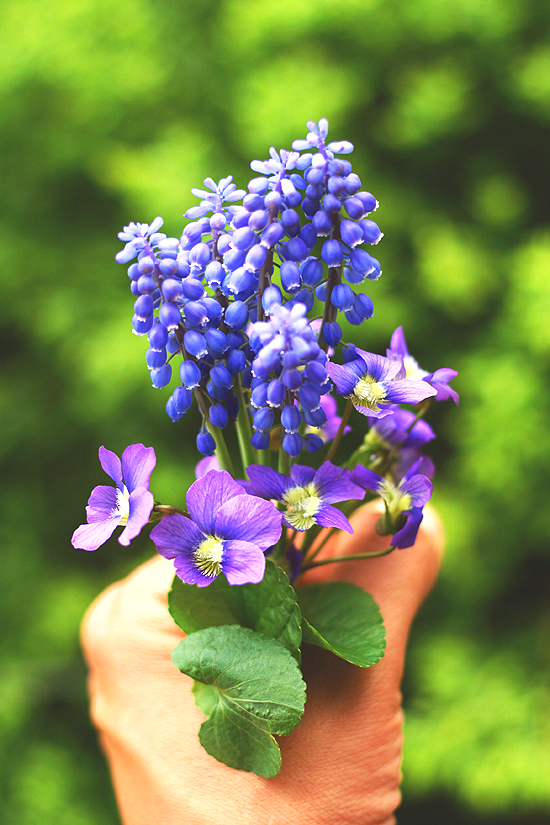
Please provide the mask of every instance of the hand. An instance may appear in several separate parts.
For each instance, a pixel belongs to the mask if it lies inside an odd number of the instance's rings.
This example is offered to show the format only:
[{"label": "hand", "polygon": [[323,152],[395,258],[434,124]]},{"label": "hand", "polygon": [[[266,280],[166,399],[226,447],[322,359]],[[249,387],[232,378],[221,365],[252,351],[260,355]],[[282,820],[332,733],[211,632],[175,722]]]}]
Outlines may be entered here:
[{"label": "hand", "polygon": [[[200,747],[197,734],[204,717],[194,703],[190,678],[181,674],[171,662],[171,653],[183,636],[167,612],[167,593],[174,575],[173,563],[157,556],[102,593],[88,611],[83,624],[83,644],[90,671],[91,712],[109,761],[123,825],[335,825],[391,825],[399,800],[402,713],[399,689],[408,632],[412,619],[435,580],[441,552],[442,530],[436,515],[428,507],[415,546],[377,559],[320,566],[303,577],[306,582],[334,579],[351,581],[371,592],[381,608],[387,630],[386,657],[373,668],[362,670],[317,647],[306,645],[303,654],[303,670],[308,692],[304,717],[289,737],[279,737],[283,763],[280,775],[268,780],[219,764]],[[373,528],[380,513],[379,501],[362,507],[351,520],[356,534],[341,533],[327,544],[320,557],[380,550],[388,545],[388,539],[379,537]]]}]

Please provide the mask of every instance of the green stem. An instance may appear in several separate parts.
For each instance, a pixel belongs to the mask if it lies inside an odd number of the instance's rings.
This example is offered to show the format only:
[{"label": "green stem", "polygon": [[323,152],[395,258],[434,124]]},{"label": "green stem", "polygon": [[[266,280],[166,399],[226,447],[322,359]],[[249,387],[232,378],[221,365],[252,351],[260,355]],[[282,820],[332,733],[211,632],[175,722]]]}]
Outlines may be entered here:
[{"label": "green stem", "polygon": [[352,402],[349,398],[337,432],[334,438],[331,446],[325,459],[330,461],[334,455],[338,447],[351,413],[353,406]]},{"label": "green stem", "polygon": [[394,551],[396,548],[391,546],[383,551],[337,556],[312,562],[302,567],[302,573],[310,569],[328,564],[346,561],[353,561],[384,556]]},{"label": "green stem", "polygon": [[227,470],[234,478],[235,476],[233,465],[222,431],[211,423],[208,419],[205,423],[208,430],[212,435],[216,443],[216,456],[222,470]]},{"label": "green stem", "polygon": [[239,404],[239,412],[235,423],[241,459],[243,466],[243,475],[245,475],[247,466],[255,463],[255,452],[250,442],[252,435],[252,430],[247,406],[245,402],[241,381],[239,379],[236,383],[237,393]]},{"label": "green stem", "polygon": [[289,475],[291,459],[290,454],[283,450],[281,442],[281,445],[279,449],[278,462],[278,471],[285,475]]}]

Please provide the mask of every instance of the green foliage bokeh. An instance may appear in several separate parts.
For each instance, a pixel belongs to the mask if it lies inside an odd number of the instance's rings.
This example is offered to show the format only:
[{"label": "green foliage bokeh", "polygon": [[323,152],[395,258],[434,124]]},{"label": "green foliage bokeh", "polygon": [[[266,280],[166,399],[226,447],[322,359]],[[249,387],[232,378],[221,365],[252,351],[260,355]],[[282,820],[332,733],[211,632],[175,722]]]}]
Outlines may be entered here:
[{"label": "green foliage bokeh", "polygon": [[548,689],[550,658],[548,471],[550,456],[548,375],[550,358],[550,159],[550,9],[536,0],[342,0],[337,4],[323,0],[194,0],[72,0],[54,5],[32,0],[7,0],[3,5],[0,62],[1,453],[3,464],[1,495],[0,808],[8,825],[105,825],[118,822],[107,774],[87,719],[83,665],[78,654],[78,622],[94,595],[153,551],[144,537],[125,550],[113,539],[93,556],[71,548],[70,534],[82,520],[89,490],[104,480],[96,458],[100,443],[119,453],[131,442],[154,444],[159,461],[152,480],[156,497],[177,505],[193,477],[195,418],[172,425],[163,410],[167,394],[151,389],[144,361],[144,342],[130,333],[131,300],[124,268],[115,265],[116,233],[126,222],[164,216],[169,234],[181,232],[183,211],[195,202],[188,190],[205,178],[232,174],[241,186],[251,177],[248,162],[305,135],[305,120],[328,116],[331,136],[355,143],[354,168],[382,204],[376,217],[386,235],[378,250],[385,274],[371,289],[376,315],[360,330],[360,345],[383,353],[394,327],[403,324],[411,350],[425,368],[456,367],[462,406],[437,405],[435,425],[439,436],[431,452],[439,468],[434,499],[445,521],[449,548],[439,584],[415,625],[404,686],[407,712],[402,823],[546,823],[550,808],[550,701]]}]

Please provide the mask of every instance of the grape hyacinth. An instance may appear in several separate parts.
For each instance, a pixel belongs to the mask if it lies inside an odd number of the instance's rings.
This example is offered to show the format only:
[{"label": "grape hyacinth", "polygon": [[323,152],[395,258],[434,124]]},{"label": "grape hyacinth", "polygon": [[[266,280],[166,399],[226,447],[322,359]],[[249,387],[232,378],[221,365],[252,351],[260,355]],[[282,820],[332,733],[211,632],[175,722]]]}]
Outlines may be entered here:
[{"label": "grape hyacinth", "polygon": [[[363,186],[350,161],[354,146],[347,140],[328,141],[328,120],[308,121],[306,137],[249,164],[255,176],[240,190],[231,175],[191,190],[198,201],[184,212],[187,222],[178,236],[165,235],[161,216],[148,223],[129,223],[118,236],[125,246],[114,257],[127,268],[133,302],[132,332],[146,337],[145,360],[152,386],[163,393],[167,416],[201,457],[183,508],[155,502],[148,483],[156,461],[153,449],[133,443],[121,458],[101,447],[100,464],[117,485],[95,487],[87,505],[87,522],[73,533],[73,546],[94,551],[122,526],[119,542],[127,546],[149,522],[158,522],[150,534],[159,554],[174,562],[175,576],[169,598],[170,614],[186,636],[174,652],[173,662],[194,680],[197,705],[209,717],[201,729],[201,742],[208,752],[227,765],[271,777],[280,769],[280,754],[273,734],[289,734],[303,710],[304,688],[299,669],[301,638],[364,668],[381,659],[385,646],[382,620],[371,596],[348,582],[293,586],[307,570],[336,562],[357,561],[412,547],[432,492],[433,460],[424,452],[437,435],[424,419],[433,401],[458,400],[458,393],[448,385],[457,373],[446,367],[428,373],[410,356],[402,327],[395,329],[385,356],[359,348],[353,333],[374,315],[370,290],[381,275],[381,264],[368,250],[384,237],[372,215],[379,203]],[[363,501],[378,497],[385,505],[377,530],[391,539],[383,550],[338,555],[323,550],[337,530],[353,533],[353,514]],[[200,415],[198,430],[190,426],[188,412],[195,407]],[[269,691],[261,687],[269,673]],[[324,617],[324,598],[331,602]]]}]

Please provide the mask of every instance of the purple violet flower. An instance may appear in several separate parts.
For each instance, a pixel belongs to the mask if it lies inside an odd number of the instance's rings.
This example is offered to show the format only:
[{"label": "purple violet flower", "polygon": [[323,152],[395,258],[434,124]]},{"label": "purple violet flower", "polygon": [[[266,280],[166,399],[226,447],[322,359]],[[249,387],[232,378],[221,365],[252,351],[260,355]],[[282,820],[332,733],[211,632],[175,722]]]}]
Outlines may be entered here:
[{"label": "purple violet flower", "polygon": [[364,488],[372,490],[380,495],[385,503],[387,515],[396,529],[392,541],[392,546],[402,549],[413,545],[423,516],[422,507],[431,499],[432,489],[432,483],[427,477],[419,473],[422,458],[410,468],[401,481],[397,485],[362,465],[357,465],[352,473],[352,480]]},{"label": "purple violet flower", "polygon": [[384,357],[355,348],[359,357],[342,365],[328,362],[326,368],[330,378],[336,384],[337,392],[351,400],[358,411],[364,415],[375,418],[380,418],[395,413],[394,404],[403,403],[416,404],[428,397],[436,395],[437,390],[424,382],[408,380],[404,376],[404,367],[401,359]]},{"label": "purple violet flower", "polygon": [[387,354],[389,358],[402,357],[407,379],[418,381],[422,380],[430,384],[436,390],[435,401],[443,401],[451,398],[458,405],[459,397],[455,390],[449,387],[448,383],[457,376],[457,372],[449,368],[441,368],[431,373],[422,369],[414,358],[409,353],[402,327],[398,327],[393,334]]},{"label": "purple violet flower", "polygon": [[151,537],[161,555],[174,561],[176,573],[184,582],[202,587],[210,584],[222,572],[230,585],[261,582],[265,571],[265,551],[277,542],[282,532],[281,514],[272,503],[248,494],[235,482],[227,471],[210,470],[190,486],[186,500],[190,518],[176,514],[167,516],[152,530]]},{"label": "purple violet flower", "polygon": [[77,528],[72,537],[72,543],[75,548],[93,551],[106,542],[118,525],[125,527],[118,540],[121,545],[128,546],[148,521],[154,505],[154,497],[149,490],[150,476],[156,464],[156,456],[153,448],[140,443],[127,446],[122,455],[122,462],[115,453],[108,450],[103,446],[99,448],[99,458],[102,468],[116,483],[116,487],[101,485],[94,488],[88,501],[87,512],[87,523]]},{"label": "purple violet flower", "polygon": [[290,470],[290,478],[265,465],[251,465],[246,469],[251,482],[240,482],[249,493],[277,501],[286,506],[286,510],[283,515],[283,524],[299,531],[304,531],[317,524],[323,527],[336,527],[353,533],[350,523],[344,514],[331,504],[352,499],[362,500],[365,494],[363,488],[352,481],[352,475],[349,470],[343,469],[325,461],[318,470],[307,466],[293,464]]}]

